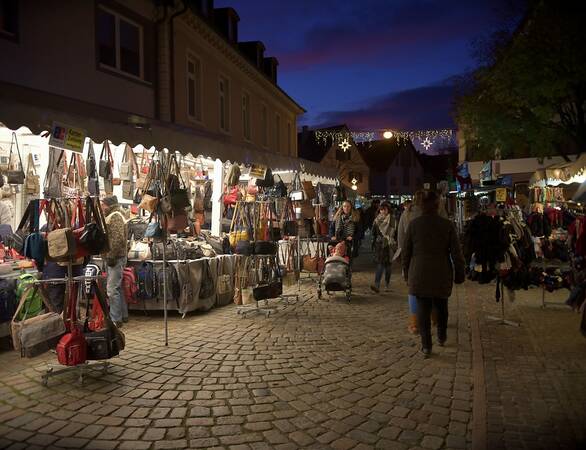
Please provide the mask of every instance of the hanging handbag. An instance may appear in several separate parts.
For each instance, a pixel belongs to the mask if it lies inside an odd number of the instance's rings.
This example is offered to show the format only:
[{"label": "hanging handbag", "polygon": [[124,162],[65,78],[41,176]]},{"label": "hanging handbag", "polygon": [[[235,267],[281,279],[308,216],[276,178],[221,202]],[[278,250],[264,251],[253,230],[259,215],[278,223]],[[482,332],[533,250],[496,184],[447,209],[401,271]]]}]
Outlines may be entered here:
[{"label": "hanging handbag", "polygon": [[196,185],[195,188],[195,192],[193,206],[194,211],[198,213],[202,213],[205,212],[205,186],[203,185]]},{"label": "hanging handbag", "polygon": [[184,229],[189,227],[188,217],[184,210],[182,211],[173,211],[169,214],[166,215],[166,229],[171,232],[183,232]]},{"label": "hanging handbag", "polygon": [[265,174],[264,178],[256,178],[255,182],[256,186],[260,187],[269,188],[274,186],[275,182],[273,174],[271,168],[267,168]]},{"label": "hanging handbag", "polygon": [[135,185],[134,181],[125,180],[123,181],[122,182],[122,198],[126,200],[130,200],[133,201],[135,196]]},{"label": "hanging handbag", "polygon": [[119,176],[122,181],[134,181],[134,176],[135,172],[138,172],[138,168],[135,155],[133,150],[126,142],[122,161],[120,165],[119,172]]},{"label": "hanging handbag", "polygon": [[298,226],[297,222],[295,218],[295,214],[291,200],[288,198],[282,212],[281,223],[281,228],[283,236],[296,236],[298,233]]},{"label": "hanging handbag", "polygon": [[114,184],[113,179],[113,161],[109,141],[105,140],[103,143],[103,148],[100,156],[99,167],[99,176],[103,178],[104,190],[107,195],[111,195],[113,192],[113,188]]},{"label": "hanging handbag", "polygon": [[278,198],[287,197],[287,188],[280,175],[277,174],[278,179],[279,180],[275,182],[273,189],[271,191],[271,195]]},{"label": "hanging handbag", "polygon": [[[31,284],[25,290],[21,296],[16,310],[12,319],[10,327],[13,344],[16,351],[20,352],[22,358],[25,356],[29,357],[38,355],[40,351],[48,351],[51,347],[51,341],[63,335],[66,331],[63,318],[60,314],[54,312],[50,304],[40,290],[38,285]],[[29,318],[28,308],[30,302],[27,303],[27,308],[22,315],[20,314],[30,291],[34,294],[39,293],[47,312]]]},{"label": "hanging handbag", "polygon": [[159,222],[157,221],[152,221],[153,217],[151,213],[151,219],[150,217],[149,222],[145,231],[144,237],[147,238],[159,238],[163,235],[163,231]]},{"label": "hanging handbag", "polygon": [[296,172],[292,183],[291,190],[289,194],[290,199],[294,201],[301,201],[305,200],[305,194],[301,182],[299,172]]},{"label": "hanging handbag", "polygon": [[273,242],[267,241],[255,241],[254,246],[254,255],[275,255],[277,251],[277,244]]},{"label": "hanging handbag", "polygon": [[143,194],[139,205],[139,208],[149,212],[153,214],[156,210],[159,203],[159,199],[148,194]]},{"label": "hanging handbag", "polygon": [[98,174],[96,167],[95,152],[93,146],[93,141],[89,140],[87,157],[86,160],[87,185],[88,191],[90,195],[99,195],[100,191]]},{"label": "hanging handbag", "polygon": [[105,325],[103,329],[96,331],[91,331],[88,325],[89,299],[86,299],[87,303],[86,310],[86,319],[84,325],[84,336],[87,346],[87,360],[100,360],[109,359],[118,355],[125,347],[125,338],[122,332],[112,321],[110,317],[109,308],[108,304],[102,292],[96,282],[94,287],[95,293],[94,300],[97,300],[101,308],[104,313]]},{"label": "hanging handbag", "polygon": [[65,157],[65,151],[53,147],[49,147],[49,161],[45,177],[44,190],[44,198],[58,198],[62,196],[62,192]]},{"label": "hanging handbag", "polygon": [[81,197],[84,191],[83,182],[79,174],[78,163],[78,159],[76,158],[76,154],[72,153],[70,163],[66,173],[65,182],[62,189],[64,197],[73,198]]},{"label": "hanging handbag", "polygon": [[229,238],[231,247],[235,248],[238,242],[243,241],[249,241],[250,237],[248,231],[249,226],[248,225],[247,216],[245,206],[240,202],[236,204],[236,206],[230,227]]},{"label": "hanging handbag", "polygon": [[[18,143],[17,136],[15,132],[12,133],[10,148],[8,164],[8,169],[5,174],[8,184],[20,185],[24,184],[25,178],[25,174]],[[18,163],[14,166],[12,162],[13,146],[16,146],[16,152],[18,155]]]},{"label": "hanging handbag", "polygon": [[109,248],[109,244],[105,219],[105,217],[98,199],[93,199],[87,196],[86,201],[86,223],[79,239],[79,244],[85,248],[89,255],[98,255],[106,252]]},{"label": "hanging handbag", "polygon": [[28,157],[26,177],[25,180],[25,193],[29,195],[36,195],[40,194],[40,178],[36,172],[36,171],[32,154],[29,153]]},{"label": "hanging handbag", "polygon": [[85,363],[87,359],[87,344],[77,321],[77,300],[78,292],[72,288],[69,293],[69,297],[66,309],[68,316],[66,324],[66,329],[70,331],[63,335],[57,345],[56,350],[58,362],[63,365],[70,366],[74,366]]},{"label": "hanging handbag", "polygon": [[310,200],[305,200],[299,203],[300,215],[303,219],[311,219],[315,218],[315,209]]}]

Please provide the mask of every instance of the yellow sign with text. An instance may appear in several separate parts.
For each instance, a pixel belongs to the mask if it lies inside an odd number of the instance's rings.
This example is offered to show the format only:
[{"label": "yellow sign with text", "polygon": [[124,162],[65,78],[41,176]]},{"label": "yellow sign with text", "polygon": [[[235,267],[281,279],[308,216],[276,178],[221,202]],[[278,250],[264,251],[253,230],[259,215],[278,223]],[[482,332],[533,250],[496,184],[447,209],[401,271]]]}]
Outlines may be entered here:
[{"label": "yellow sign with text", "polygon": [[498,188],[496,191],[496,202],[506,202],[507,200],[507,189],[505,188]]}]

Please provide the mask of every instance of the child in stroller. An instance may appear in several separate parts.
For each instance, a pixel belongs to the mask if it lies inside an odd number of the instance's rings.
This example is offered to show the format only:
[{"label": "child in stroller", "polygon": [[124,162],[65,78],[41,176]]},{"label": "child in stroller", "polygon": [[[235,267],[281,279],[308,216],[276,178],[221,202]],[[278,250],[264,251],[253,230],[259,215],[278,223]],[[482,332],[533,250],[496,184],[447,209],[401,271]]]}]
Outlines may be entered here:
[{"label": "child in stroller", "polygon": [[351,245],[349,250],[345,241],[337,243],[330,243],[328,246],[328,251],[331,255],[325,260],[323,273],[320,276],[318,288],[318,298],[321,299],[322,295],[322,286],[327,292],[344,291],[346,294],[346,298],[349,303],[351,296],[351,267],[350,263],[351,251]]}]

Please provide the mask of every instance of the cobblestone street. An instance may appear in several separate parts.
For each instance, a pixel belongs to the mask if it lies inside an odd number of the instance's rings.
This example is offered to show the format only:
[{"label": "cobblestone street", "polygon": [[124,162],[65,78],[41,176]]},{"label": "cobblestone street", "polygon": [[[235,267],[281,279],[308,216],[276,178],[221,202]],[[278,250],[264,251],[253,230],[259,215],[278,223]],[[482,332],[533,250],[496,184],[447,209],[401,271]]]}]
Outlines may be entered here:
[{"label": "cobblestone street", "polygon": [[[314,283],[303,281],[299,302],[281,307],[275,316],[239,318],[234,305],[183,318],[170,314],[169,347],[164,347],[162,315],[134,314],[124,330],[127,339],[126,350],[114,362],[107,375],[94,374],[80,387],[72,374],[54,377],[45,388],[39,378],[47,363],[55,360],[53,353],[26,361],[13,352],[0,353],[0,448],[173,449],[187,448],[276,449],[316,448],[355,449],[523,448],[528,449],[580,448],[586,426],[586,341],[578,332],[578,315],[554,306],[541,310],[539,289],[519,293],[513,307],[507,302],[507,318],[523,322],[521,327],[510,327],[491,322],[485,316],[501,311],[491,298],[495,287],[467,283],[451,297],[447,346],[434,348],[434,356],[425,361],[419,353],[418,339],[407,333],[406,287],[395,272],[390,293],[373,294],[369,291],[372,273],[365,269],[354,274],[355,291],[350,304],[340,296],[318,301]],[[565,293],[547,295],[561,298]]]}]

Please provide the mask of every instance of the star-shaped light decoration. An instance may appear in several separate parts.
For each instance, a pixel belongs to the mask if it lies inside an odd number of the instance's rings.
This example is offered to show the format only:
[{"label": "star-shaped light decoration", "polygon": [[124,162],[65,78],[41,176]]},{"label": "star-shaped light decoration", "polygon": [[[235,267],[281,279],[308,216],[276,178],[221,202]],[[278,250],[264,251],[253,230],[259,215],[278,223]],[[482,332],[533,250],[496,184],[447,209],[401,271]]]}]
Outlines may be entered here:
[{"label": "star-shaped light decoration", "polygon": [[426,151],[429,150],[429,149],[433,144],[429,139],[427,136],[424,141],[421,142],[421,145],[425,147]]},{"label": "star-shaped light decoration", "polygon": [[355,178],[354,177],[351,181],[352,184],[355,185],[357,184],[358,180]]},{"label": "star-shaped light decoration", "polygon": [[349,139],[344,139],[340,144],[339,142],[339,146],[345,153],[351,146],[351,145],[348,140]]}]

